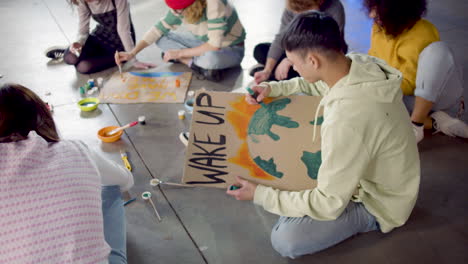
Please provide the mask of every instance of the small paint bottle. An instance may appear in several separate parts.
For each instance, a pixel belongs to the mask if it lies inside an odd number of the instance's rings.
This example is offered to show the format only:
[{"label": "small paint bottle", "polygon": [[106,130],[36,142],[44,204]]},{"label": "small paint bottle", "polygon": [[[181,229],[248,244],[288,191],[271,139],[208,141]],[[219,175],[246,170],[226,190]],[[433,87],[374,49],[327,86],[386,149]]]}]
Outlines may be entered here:
[{"label": "small paint bottle", "polygon": [[145,116],[140,116],[138,117],[138,121],[141,125],[145,125],[146,123],[145,118],[146,120]]},{"label": "small paint bottle", "polygon": [[178,117],[180,120],[184,120],[185,118],[185,111],[183,110],[179,110],[178,113]]}]

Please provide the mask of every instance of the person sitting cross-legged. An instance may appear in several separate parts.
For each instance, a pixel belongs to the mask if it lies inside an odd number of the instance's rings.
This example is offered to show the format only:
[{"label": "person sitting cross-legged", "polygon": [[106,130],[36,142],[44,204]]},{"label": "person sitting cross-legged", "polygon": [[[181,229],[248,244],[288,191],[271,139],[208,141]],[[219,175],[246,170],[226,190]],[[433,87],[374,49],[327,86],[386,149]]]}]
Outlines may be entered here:
[{"label": "person sitting cross-legged", "polygon": [[[262,83],[252,88],[259,96],[255,99],[247,94],[247,103],[256,104],[266,97],[285,96],[301,92],[313,96],[324,96],[316,113],[324,107],[324,119],[320,126],[321,136],[321,163],[318,174],[316,187],[300,191],[284,191],[251,182],[238,177],[236,183],[240,188],[236,190],[227,190],[227,194],[239,200],[251,200],[270,212],[281,216],[271,232],[272,247],[283,256],[294,258],[326,249],[356,234],[374,231],[388,232],[405,224],[411,214],[417,198],[420,180],[420,161],[416,142],[408,113],[402,101],[401,73],[381,60],[364,54],[344,54],[341,45],[343,41],[337,24],[333,18],[321,12],[308,12],[297,15],[286,30],[282,40],[287,56],[293,63],[294,69],[302,76],[286,81]],[[314,136],[302,140],[316,140]]]}]

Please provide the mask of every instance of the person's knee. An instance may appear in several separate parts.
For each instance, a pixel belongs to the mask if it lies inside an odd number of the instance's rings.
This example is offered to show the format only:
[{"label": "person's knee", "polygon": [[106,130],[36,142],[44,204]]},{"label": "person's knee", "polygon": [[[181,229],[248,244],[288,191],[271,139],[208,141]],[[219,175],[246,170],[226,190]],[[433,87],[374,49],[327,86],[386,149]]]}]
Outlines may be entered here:
[{"label": "person's knee", "polygon": [[304,245],[312,243],[314,241],[302,241],[299,234],[297,234],[297,230],[286,228],[278,228],[272,231],[271,236],[271,242],[274,249],[283,257],[296,258],[302,255],[314,253],[315,252],[304,252]]},{"label": "person's knee", "polygon": [[437,41],[439,42],[434,42],[430,44],[425,48],[422,50],[419,56],[419,60],[418,64],[420,65],[424,65],[426,63],[448,63],[453,64],[454,62],[453,54],[451,50],[448,45],[444,42],[442,41]]},{"label": "person's knee", "polygon": [[73,65],[75,65],[78,61],[78,57],[70,52],[66,53],[65,52],[64,58],[63,58],[66,64]]},{"label": "person's knee", "polygon": [[77,71],[82,74],[88,74],[93,73],[93,66],[91,62],[87,61],[81,61],[75,66]]},{"label": "person's knee", "polygon": [[204,69],[221,69],[220,66],[221,66],[219,62],[219,57],[217,53],[212,51],[208,51],[210,52],[207,52],[201,56],[195,59],[194,63],[198,66]]}]

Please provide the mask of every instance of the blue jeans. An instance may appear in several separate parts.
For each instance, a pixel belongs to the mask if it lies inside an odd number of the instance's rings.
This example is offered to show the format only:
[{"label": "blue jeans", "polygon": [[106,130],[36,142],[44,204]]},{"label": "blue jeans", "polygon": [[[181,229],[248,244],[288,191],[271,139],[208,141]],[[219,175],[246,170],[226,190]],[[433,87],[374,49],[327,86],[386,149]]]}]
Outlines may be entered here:
[{"label": "blue jeans", "polygon": [[[194,57],[192,63],[204,69],[224,69],[239,66],[244,56],[245,51],[244,46],[237,46],[225,47],[217,51],[209,51],[198,57]],[[191,33],[168,32],[155,43],[162,51],[173,50],[197,47],[205,43],[197,38]]]},{"label": "blue jeans", "polygon": [[460,117],[463,113],[462,105],[463,83],[461,69],[456,63],[452,52],[446,43],[440,41],[432,43],[425,48],[419,55],[417,72],[416,77],[416,88],[413,95],[404,96],[403,100],[410,114],[414,107],[415,96],[420,97],[433,103],[432,111],[443,111],[454,117]]},{"label": "blue jeans", "polygon": [[115,185],[110,186],[102,186],[102,206],[104,226],[104,238],[111,248],[111,252],[109,256],[109,264],[127,264],[126,245],[126,232],[125,213],[121,196],[120,186]]},{"label": "blue jeans", "polygon": [[377,230],[379,229],[378,224],[374,216],[367,211],[362,203],[349,202],[348,206],[336,220],[328,221],[320,221],[312,219],[308,216],[302,217],[287,217],[281,216],[273,228],[271,235],[272,247],[284,257],[296,258],[300,256],[317,252],[330,247],[356,234]]}]

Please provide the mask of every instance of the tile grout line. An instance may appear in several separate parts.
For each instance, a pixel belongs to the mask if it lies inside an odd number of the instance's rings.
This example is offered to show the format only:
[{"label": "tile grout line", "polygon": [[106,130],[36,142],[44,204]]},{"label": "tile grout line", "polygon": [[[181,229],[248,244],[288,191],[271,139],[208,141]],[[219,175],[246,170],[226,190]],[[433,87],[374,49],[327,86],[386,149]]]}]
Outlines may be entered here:
[{"label": "tile grout line", "polygon": [[[164,192],[160,185],[159,187],[158,185],[159,190],[163,196],[173,212],[181,225],[192,242],[195,246],[197,250],[206,264],[208,264],[208,261],[195,240],[190,233],[187,228],[184,224],[181,218],[167,197]],[[152,178],[154,179],[155,177],[138,151],[133,142],[128,134],[124,131],[130,143],[134,149],[144,166],[147,170]],[[106,104],[109,109],[114,117],[117,121],[121,127],[121,123],[117,117],[117,116],[110,105],[111,104]]]},{"label": "tile grout line", "polygon": [[70,43],[70,41],[65,33],[65,32],[61,26],[60,25],[57,19],[54,15],[51,10],[47,4],[45,0],[42,0],[43,3],[46,7],[49,12],[49,13],[52,17],[59,29],[61,31],[68,43]]}]

